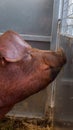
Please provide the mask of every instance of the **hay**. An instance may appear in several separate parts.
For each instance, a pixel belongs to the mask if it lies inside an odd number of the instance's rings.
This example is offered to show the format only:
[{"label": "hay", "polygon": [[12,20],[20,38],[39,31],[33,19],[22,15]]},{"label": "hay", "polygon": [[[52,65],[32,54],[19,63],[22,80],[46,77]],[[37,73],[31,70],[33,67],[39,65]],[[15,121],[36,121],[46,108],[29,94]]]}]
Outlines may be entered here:
[{"label": "hay", "polygon": [[12,119],[8,118],[6,118],[0,121],[0,130],[50,130],[50,129],[49,125],[45,124],[47,125],[43,125],[43,121],[42,120],[40,125],[40,122],[38,125],[35,120],[35,123],[31,122],[33,121],[27,121],[23,119],[16,119],[10,118]]}]

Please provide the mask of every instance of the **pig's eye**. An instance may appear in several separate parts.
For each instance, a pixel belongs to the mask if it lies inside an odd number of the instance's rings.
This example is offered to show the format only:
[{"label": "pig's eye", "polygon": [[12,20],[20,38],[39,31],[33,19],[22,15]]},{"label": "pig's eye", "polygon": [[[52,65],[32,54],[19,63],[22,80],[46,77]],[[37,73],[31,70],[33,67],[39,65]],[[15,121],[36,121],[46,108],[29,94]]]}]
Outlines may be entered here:
[{"label": "pig's eye", "polygon": [[25,54],[24,56],[24,60],[29,60],[29,62],[32,58],[33,57],[29,54]]},{"label": "pig's eye", "polygon": [[29,54],[27,57],[28,60],[31,60],[32,58],[31,54],[30,56]]}]

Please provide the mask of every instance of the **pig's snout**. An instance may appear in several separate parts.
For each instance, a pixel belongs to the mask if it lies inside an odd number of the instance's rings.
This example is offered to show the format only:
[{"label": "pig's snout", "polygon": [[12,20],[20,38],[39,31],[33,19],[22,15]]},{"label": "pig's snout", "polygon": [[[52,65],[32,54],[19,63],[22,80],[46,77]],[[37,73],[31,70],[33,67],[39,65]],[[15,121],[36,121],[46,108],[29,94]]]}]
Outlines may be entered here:
[{"label": "pig's snout", "polygon": [[53,61],[51,62],[53,62],[51,66],[51,78],[53,81],[58,74],[66,62],[67,61],[66,58],[65,54],[63,49],[58,49],[56,53],[57,54],[53,56],[55,56]]},{"label": "pig's snout", "polygon": [[[51,79],[51,81],[53,81],[62,68],[66,62],[66,57],[63,49],[58,49],[56,52],[52,51],[45,52],[44,54],[45,64],[47,64],[50,71]],[[48,70],[48,69],[47,68],[47,70]]]},{"label": "pig's snout", "polygon": [[61,48],[57,50],[58,60],[60,68],[61,67],[67,62],[66,56],[64,52],[63,48]]},{"label": "pig's snout", "polygon": [[53,51],[49,51],[45,52],[43,56],[44,58],[45,63],[50,67],[56,69],[54,68],[59,68],[63,66],[66,62],[66,57],[64,52],[63,49],[59,49],[55,52]]}]

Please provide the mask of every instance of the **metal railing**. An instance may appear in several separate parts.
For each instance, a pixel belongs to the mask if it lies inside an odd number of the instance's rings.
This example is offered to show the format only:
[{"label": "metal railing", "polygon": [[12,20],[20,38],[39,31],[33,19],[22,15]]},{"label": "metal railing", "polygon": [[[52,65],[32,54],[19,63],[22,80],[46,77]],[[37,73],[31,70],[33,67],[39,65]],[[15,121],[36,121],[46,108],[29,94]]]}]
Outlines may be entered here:
[{"label": "metal railing", "polygon": [[73,35],[73,0],[63,0],[63,5],[62,18],[62,31],[61,32],[62,34]]}]

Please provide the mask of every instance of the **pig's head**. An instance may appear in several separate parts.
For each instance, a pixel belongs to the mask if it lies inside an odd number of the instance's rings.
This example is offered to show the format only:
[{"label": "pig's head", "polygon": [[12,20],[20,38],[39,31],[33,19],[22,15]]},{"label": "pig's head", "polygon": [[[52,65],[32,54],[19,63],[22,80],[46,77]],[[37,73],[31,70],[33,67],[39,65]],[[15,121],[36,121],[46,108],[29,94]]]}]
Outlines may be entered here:
[{"label": "pig's head", "polygon": [[[7,32],[3,34],[0,38],[0,54],[2,59],[4,60],[6,69],[9,69],[5,71],[11,73],[16,73],[18,67],[18,71],[19,75],[17,75],[18,77],[20,76],[18,79],[18,86],[20,82],[24,82],[20,84],[24,84],[26,89],[28,88],[28,92],[27,96],[28,96],[37,92],[44,88],[51,82],[55,79],[57,75],[60,71],[62,67],[66,62],[66,58],[64,53],[62,49],[57,50],[56,52],[52,51],[49,51],[41,50],[33,48],[28,44],[16,33],[12,31],[7,31]],[[13,72],[13,68],[16,68],[16,70]],[[23,72],[21,73],[21,72],[23,69]],[[14,78],[14,75],[13,77],[10,78]],[[24,78],[24,80],[21,79]],[[8,64],[8,68],[7,66]],[[8,75],[9,77],[9,74]],[[21,75],[20,74],[23,74]],[[27,87],[28,86],[30,87]]]}]

